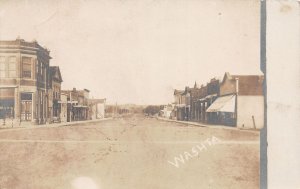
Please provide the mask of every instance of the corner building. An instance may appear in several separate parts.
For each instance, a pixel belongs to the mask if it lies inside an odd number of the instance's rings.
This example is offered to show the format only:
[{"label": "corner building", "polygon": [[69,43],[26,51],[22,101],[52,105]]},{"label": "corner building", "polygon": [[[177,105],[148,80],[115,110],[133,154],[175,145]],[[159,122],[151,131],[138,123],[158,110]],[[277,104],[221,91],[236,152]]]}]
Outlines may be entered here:
[{"label": "corner building", "polygon": [[17,39],[12,41],[0,41],[0,119],[12,120],[18,124],[25,122],[30,122],[36,124],[44,124],[48,119],[48,112],[49,102],[48,98],[49,80],[49,62],[51,58],[47,49],[41,46],[35,41],[27,42],[22,39]]}]

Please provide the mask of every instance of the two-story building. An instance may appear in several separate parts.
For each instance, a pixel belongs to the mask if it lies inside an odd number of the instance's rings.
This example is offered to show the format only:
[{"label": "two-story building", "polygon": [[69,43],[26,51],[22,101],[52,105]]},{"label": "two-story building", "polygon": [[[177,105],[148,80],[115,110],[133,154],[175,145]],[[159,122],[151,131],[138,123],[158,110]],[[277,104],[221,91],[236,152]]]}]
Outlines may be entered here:
[{"label": "two-story building", "polygon": [[[222,79],[214,77],[216,78],[212,78],[208,84],[207,82],[207,96],[205,98],[207,104],[206,109],[216,100],[220,93],[220,84],[221,80]],[[216,124],[217,122],[217,113],[215,112],[206,112],[206,121],[207,123]]]},{"label": "two-story building", "polygon": [[187,86],[186,85],[184,92],[182,93],[183,105],[184,105],[181,109],[181,115],[180,120],[190,121],[188,120],[190,120],[191,110],[191,88],[190,88]]},{"label": "two-story building", "polygon": [[198,121],[199,104],[198,98],[199,100],[200,96],[200,89],[196,82],[195,81],[194,87],[190,89],[190,106],[191,104],[190,113],[190,120],[193,121]]},{"label": "two-story building", "polygon": [[29,122],[37,124],[41,124],[46,122],[48,117],[48,100],[49,78],[48,74],[49,72],[50,52],[48,49],[41,46],[35,41],[27,42],[22,39],[18,39],[10,41],[0,41],[0,119],[11,119],[19,124],[23,122]]},{"label": "two-story building", "polygon": [[174,106],[175,106],[172,113],[172,119],[179,120],[180,120],[185,116],[181,115],[183,114],[182,109],[185,105],[185,100],[183,95],[184,91],[185,90],[179,90],[175,89],[173,94],[174,98]]},{"label": "two-story building", "polygon": [[207,94],[207,85],[201,85],[198,98],[197,103],[198,101],[197,106],[197,121],[200,122],[206,122],[206,116],[207,102],[207,98],[206,100]]},{"label": "two-story building", "polygon": [[49,105],[48,110],[49,108],[48,115],[49,121],[50,123],[55,122],[60,122],[61,106],[62,105],[58,102],[61,100],[61,88],[62,78],[60,70],[58,66],[50,66],[49,71],[49,87],[48,91],[49,101]]}]

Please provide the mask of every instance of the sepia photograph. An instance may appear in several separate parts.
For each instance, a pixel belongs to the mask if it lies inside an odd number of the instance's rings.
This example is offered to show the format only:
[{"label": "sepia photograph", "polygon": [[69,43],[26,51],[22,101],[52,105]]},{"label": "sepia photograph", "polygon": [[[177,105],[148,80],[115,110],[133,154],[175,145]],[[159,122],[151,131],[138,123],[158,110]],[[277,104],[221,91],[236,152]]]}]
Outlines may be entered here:
[{"label": "sepia photograph", "polygon": [[[203,0],[199,1],[169,0],[68,0],[64,1],[58,0],[0,0],[0,189],[159,189],[258,189],[267,187],[266,78],[266,2],[259,0]],[[289,5],[276,4],[278,11],[286,14],[293,9]]]}]

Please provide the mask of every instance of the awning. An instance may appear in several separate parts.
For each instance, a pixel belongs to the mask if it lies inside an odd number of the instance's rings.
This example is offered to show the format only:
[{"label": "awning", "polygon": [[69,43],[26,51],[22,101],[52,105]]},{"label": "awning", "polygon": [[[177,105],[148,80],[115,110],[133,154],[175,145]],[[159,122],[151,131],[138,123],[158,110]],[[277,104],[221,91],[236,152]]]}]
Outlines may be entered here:
[{"label": "awning", "polygon": [[210,105],[206,111],[207,112],[235,112],[235,95],[230,95],[226,96],[223,96],[218,98]]}]

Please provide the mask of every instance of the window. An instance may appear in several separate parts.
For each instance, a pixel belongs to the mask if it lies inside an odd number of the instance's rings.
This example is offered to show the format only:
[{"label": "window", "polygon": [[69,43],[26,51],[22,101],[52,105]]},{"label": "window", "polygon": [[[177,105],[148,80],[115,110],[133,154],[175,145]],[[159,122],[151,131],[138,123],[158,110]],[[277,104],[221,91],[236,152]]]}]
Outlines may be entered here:
[{"label": "window", "polygon": [[9,57],[8,68],[8,77],[11,77],[12,78],[17,76],[16,71],[16,57]]},{"label": "window", "polygon": [[6,65],[5,61],[5,57],[1,56],[3,57],[0,57],[0,78],[4,78],[5,77]]},{"label": "window", "polygon": [[31,78],[32,69],[31,66],[32,68],[31,63],[31,58],[27,57],[23,57],[22,60],[23,65],[23,69],[22,76],[25,78]]}]

